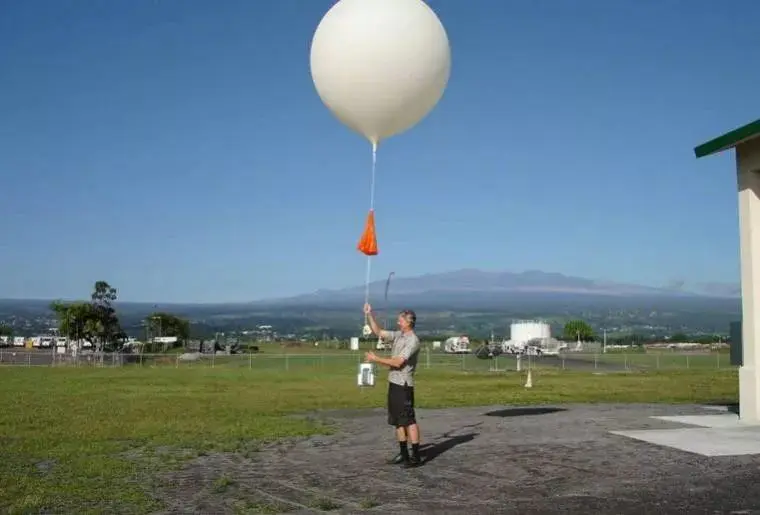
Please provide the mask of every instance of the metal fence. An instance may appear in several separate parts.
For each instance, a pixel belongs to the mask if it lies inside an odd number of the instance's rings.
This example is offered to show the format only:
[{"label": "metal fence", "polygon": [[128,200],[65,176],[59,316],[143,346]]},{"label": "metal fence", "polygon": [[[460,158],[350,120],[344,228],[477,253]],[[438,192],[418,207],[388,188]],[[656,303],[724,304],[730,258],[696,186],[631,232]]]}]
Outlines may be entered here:
[{"label": "metal fence", "polygon": [[[274,352],[241,354],[205,354],[201,355],[163,354],[87,353],[74,357],[69,354],[56,354],[49,350],[39,350],[0,348],[0,366],[41,367],[108,367],[197,368],[201,367],[261,370],[277,370],[286,372],[352,369],[363,360],[364,352],[340,352],[330,351],[301,353],[297,352],[279,353]],[[719,352],[705,353],[683,352],[631,353],[604,353],[568,352],[555,356],[525,356],[503,355],[490,359],[479,359],[473,354],[451,354],[423,349],[419,357],[418,368],[425,369],[459,370],[476,372],[520,370],[526,367],[595,372],[683,369],[733,369],[728,354]]]}]

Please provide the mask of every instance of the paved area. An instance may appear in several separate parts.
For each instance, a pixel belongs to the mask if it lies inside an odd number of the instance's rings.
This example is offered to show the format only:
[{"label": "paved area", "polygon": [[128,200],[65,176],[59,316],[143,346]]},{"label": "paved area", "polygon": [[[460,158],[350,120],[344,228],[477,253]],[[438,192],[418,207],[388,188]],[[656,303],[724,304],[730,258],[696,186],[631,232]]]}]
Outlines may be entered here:
[{"label": "paved area", "polygon": [[[636,370],[643,370],[643,368],[633,366],[629,364],[626,369],[626,364],[606,361],[595,359],[591,356],[579,357],[572,354],[565,354],[557,356],[522,357],[521,362],[521,369],[526,370],[530,362],[533,366],[548,367],[553,367],[560,369],[578,371],[584,371],[592,373],[622,372]],[[517,360],[516,356],[508,354],[502,354],[496,358],[488,360],[493,368],[501,370],[517,370]]]},{"label": "paved area", "polygon": [[383,464],[396,448],[382,410],[329,412],[310,416],[335,421],[340,429],[335,435],[291,440],[266,446],[251,454],[212,454],[201,457],[169,476],[159,479],[157,495],[169,504],[168,513],[366,513],[444,514],[551,513],[677,514],[760,513],[760,455],[707,457],[618,435],[613,431],[679,429],[685,424],[656,417],[716,415],[714,410],[701,406],[636,405],[572,405],[568,406],[514,407],[499,406],[438,410],[420,410],[426,463],[413,471]]},{"label": "paved area", "polygon": [[547,366],[553,366],[562,369],[578,371],[599,372],[620,372],[634,370],[639,370],[642,368],[628,365],[627,369],[625,363],[619,363],[596,360],[589,356],[584,358],[575,357],[570,354],[559,356],[542,356],[535,361],[536,365]]},{"label": "paved area", "polygon": [[682,424],[684,427],[673,429],[652,429],[625,431],[613,431],[614,434],[625,436],[658,445],[662,445],[705,456],[723,456],[760,455],[760,424],[753,424],[742,421],[736,413],[725,409],[724,413],[718,414],[672,416],[657,416],[658,419]]}]

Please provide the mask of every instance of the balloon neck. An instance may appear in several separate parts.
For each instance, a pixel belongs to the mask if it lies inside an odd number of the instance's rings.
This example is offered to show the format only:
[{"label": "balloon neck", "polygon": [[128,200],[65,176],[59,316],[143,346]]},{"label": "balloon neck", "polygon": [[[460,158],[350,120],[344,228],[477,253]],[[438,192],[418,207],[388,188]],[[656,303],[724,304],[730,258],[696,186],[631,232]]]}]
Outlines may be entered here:
[{"label": "balloon neck", "polygon": [[371,146],[372,144],[372,149],[373,153],[376,153],[379,145],[379,141],[371,140],[370,139]]}]

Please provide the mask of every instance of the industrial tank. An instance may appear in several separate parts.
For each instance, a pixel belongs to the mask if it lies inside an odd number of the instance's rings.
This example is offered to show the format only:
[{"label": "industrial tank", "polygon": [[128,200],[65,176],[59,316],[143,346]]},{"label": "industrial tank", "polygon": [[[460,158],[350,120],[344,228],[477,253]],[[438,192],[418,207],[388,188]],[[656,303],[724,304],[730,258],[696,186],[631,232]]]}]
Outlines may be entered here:
[{"label": "industrial tank", "polygon": [[551,338],[551,332],[550,325],[546,322],[538,320],[520,320],[512,323],[510,327],[510,338],[511,342],[524,344],[532,340],[546,340]]}]

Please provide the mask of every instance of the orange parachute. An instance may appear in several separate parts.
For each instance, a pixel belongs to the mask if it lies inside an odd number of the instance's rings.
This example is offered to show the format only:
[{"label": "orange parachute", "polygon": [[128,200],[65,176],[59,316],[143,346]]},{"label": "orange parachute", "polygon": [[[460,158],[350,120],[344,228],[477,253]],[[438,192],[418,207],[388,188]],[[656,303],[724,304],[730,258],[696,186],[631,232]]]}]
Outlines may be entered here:
[{"label": "orange parachute", "polygon": [[357,246],[357,250],[368,256],[373,256],[378,254],[378,248],[376,234],[374,215],[374,210],[370,208],[366,221],[364,230]]}]

